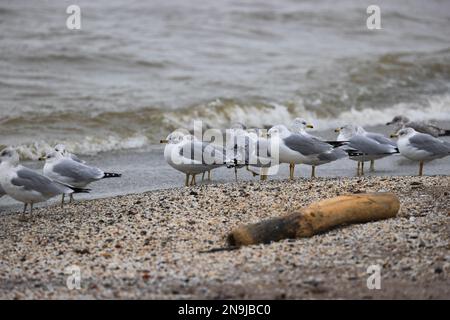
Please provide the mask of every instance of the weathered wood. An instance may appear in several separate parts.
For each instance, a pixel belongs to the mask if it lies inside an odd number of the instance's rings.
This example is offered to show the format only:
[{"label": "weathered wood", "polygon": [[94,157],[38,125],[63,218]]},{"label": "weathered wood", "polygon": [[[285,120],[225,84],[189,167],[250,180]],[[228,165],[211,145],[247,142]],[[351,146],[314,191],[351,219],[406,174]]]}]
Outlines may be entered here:
[{"label": "weathered wood", "polygon": [[395,194],[389,193],[372,193],[368,194],[361,194],[340,196],[314,203],[307,207],[286,216],[274,218],[257,223],[239,227],[231,232],[227,238],[228,245],[233,246],[239,246],[278,241],[283,239],[309,237],[343,224],[361,223],[395,217],[400,207],[399,200]]}]

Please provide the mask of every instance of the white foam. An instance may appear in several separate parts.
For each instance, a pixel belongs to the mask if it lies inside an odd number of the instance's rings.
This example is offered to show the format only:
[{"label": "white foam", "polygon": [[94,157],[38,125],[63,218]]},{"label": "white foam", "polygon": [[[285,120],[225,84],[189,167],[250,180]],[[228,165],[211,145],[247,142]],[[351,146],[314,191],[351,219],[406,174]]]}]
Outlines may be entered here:
[{"label": "white foam", "polygon": [[443,96],[436,96],[428,99],[427,104],[425,105],[417,103],[400,103],[388,108],[380,109],[367,108],[362,110],[351,109],[342,113],[337,118],[309,118],[305,116],[306,119],[313,122],[319,130],[331,129],[345,124],[354,123],[363,126],[370,126],[383,125],[387,122],[391,121],[396,115],[404,115],[413,120],[423,121],[438,120],[442,120],[446,121],[450,120],[450,95]]},{"label": "white foam", "polygon": [[42,156],[53,149],[54,145],[60,143],[64,144],[69,151],[78,154],[91,155],[103,152],[118,150],[141,148],[150,143],[148,138],[143,135],[133,135],[135,136],[124,138],[120,138],[116,136],[109,136],[104,139],[90,136],[85,137],[82,141],[63,141],[65,140],[51,142],[39,141],[29,144],[25,144],[16,146],[13,147],[19,152],[22,160],[37,160]]},{"label": "white foam", "polygon": [[[274,103],[267,105],[257,105],[251,106],[234,103],[224,103],[219,99],[199,108],[194,108],[185,113],[180,111],[168,112],[165,119],[171,127],[175,126],[179,128],[193,129],[193,120],[201,120],[210,128],[224,129],[229,127],[231,123],[241,122],[250,127],[256,127],[260,128],[264,126],[280,124],[290,125],[294,118],[301,117],[314,124],[316,129],[320,131],[332,129],[350,123],[356,123],[364,127],[383,125],[397,115],[404,115],[413,120],[437,120],[450,121],[450,95],[430,97],[425,103],[400,103],[388,108],[380,109],[367,108],[362,110],[352,108],[339,114],[338,116],[318,117],[317,113],[304,108],[302,101],[297,102],[295,107],[289,107],[285,105]],[[93,154],[117,150],[141,148],[156,142],[151,140],[145,134],[137,133],[130,137],[120,137],[112,135],[105,137],[88,136],[79,141],[39,141],[32,143],[20,145],[16,147],[23,159],[36,160],[50,150],[57,143],[64,143],[68,150],[77,154]]]},{"label": "white foam", "polygon": [[313,111],[305,109],[301,100],[297,102],[295,108],[290,108],[282,104],[274,103],[267,105],[243,106],[238,104],[222,105],[223,101],[217,100],[198,110],[188,112],[185,114],[178,112],[166,115],[166,121],[178,127],[190,129],[194,120],[203,121],[208,127],[215,128],[227,128],[230,124],[238,122],[244,123],[248,127],[262,127],[268,125],[272,125],[281,124],[290,125],[292,120],[297,117],[301,117],[313,123],[318,130],[324,130],[333,129],[339,126],[350,123],[356,123],[364,127],[369,126],[383,125],[397,115],[406,115],[412,120],[450,120],[450,95],[436,96],[429,98],[425,104],[421,103],[400,103],[390,107],[381,109],[367,108],[360,110],[353,108],[343,112],[336,116],[319,117],[317,113]]}]

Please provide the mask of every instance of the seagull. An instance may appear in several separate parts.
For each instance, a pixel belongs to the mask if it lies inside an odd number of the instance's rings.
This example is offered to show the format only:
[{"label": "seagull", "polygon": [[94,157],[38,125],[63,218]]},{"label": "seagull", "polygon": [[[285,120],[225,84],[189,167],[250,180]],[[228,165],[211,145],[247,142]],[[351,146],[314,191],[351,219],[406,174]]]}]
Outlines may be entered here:
[{"label": "seagull", "polygon": [[[45,164],[43,170],[45,176],[55,181],[79,188],[85,188],[89,183],[107,178],[114,178],[121,177],[121,174],[113,173],[108,173],[101,170],[76,161],[69,157],[64,155],[60,152],[52,151],[45,158]],[[70,202],[73,202],[73,196],[70,192]],[[65,193],[62,196],[62,205],[64,202]]]},{"label": "seagull", "polygon": [[301,163],[313,165],[315,166],[320,164],[323,159],[322,155],[333,150],[333,146],[330,144],[313,137],[291,132],[289,130],[285,125],[276,125],[269,130],[269,135],[272,143],[278,144],[279,148],[279,163],[290,163],[290,179],[294,179],[294,174],[295,164],[299,164]]},{"label": "seagull", "polygon": [[[246,160],[248,164],[246,169],[253,174],[253,176],[259,175],[261,180],[267,180],[268,175],[276,166],[273,165],[272,160],[271,151],[272,153],[270,141],[267,138],[266,129],[251,129],[251,132],[248,133],[248,144],[246,156]],[[255,172],[256,169],[259,172]]]},{"label": "seagull", "polygon": [[24,203],[23,219],[25,216],[28,204],[30,205],[30,214],[32,214],[34,204],[45,201],[51,198],[62,194],[83,193],[89,192],[89,190],[75,187],[62,183],[54,181],[19,164],[19,156],[17,152],[10,148],[5,148],[0,154],[0,183],[4,190],[9,196],[18,201]]},{"label": "seagull", "polygon": [[411,160],[419,161],[419,176],[422,176],[424,163],[436,159],[442,158],[450,155],[450,143],[438,139],[428,134],[420,133],[412,128],[403,128],[398,133],[398,147],[400,151],[400,154]]},{"label": "seagull", "polygon": [[266,180],[268,171],[271,167],[270,160],[270,150],[267,149],[269,145],[262,129],[254,128],[247,130],[245,126],[241,123],[234,123],[231,128],[226,131],[227,134],[226,139],[226,154],[233,164],[235,172],[235,178],[237,182],[237,169],[244,167],[255,176],[260,175],[261,180]]},{"label": "seagull", "polygon": [[450,130],[443,129],[429,122],[425,121],[411,121],[405,116],[400,115],[395,117],[389,122],[385,125],[394,125],[395,132],[397,132],[403,128],[409,127],[420,133],[423,133],[431,135],[434,137],[443,136],[450,136]]},{"label": "seagull", "polygon": [[64,144],[57,144],[54,148],[55,151],[60,153],[65,157],[70,158],[75,161],[80,163],[84,164],[87,163],[83,160],[82,160],[75,155],[75,154],[68,152]]},{"label": "seagull", "polygon": [[[347,157],[347,153],[343,150],[339,148],[334,148],[328,150],[325,152],[318,155],[317,158],[313,158],[308,162],[304,162],[304,164],[311,165],[311,178],[315,178],[315,167],[324,164],[338,160]],[[301,118],[297,118],[293,120],[291,127],[293,132],[310,138],[315,139],[320,141],[318,137],[313,136],[306,131],[306,128],[314,128],[313,124],[310,124],[305,120]]]},{"label": "seagull", "polygon": [[[390,145],[396,148],[397,148],[397,143],[387,138],[383,135],[378,133],[368,132],[362,127],[357,125],[357,129],[358,133],[376,141],[381,144]],[[374,164],[375,160],[371,160],[370,169],[370,171],[375,171]]]},{"label": "seagull", "polygon": [[395,146],[378,142],[378,141],[367,136],[361,128],[353,125],[348,125],[335,129],[335,132],[339,132],[337,139],[339,141],[346,141],[345,145],[351,149],[346,151],[350,154],[350,159],[358,162],[357,175],[364,175],[364,162],[379,159],[399,152]]},{"label": "seagull", "polygon": [[[225,157],[225,151],[224,149],[209,143],[197,140],[191,135],[186,135],[179,131],[174,131],[164,140],[159,141],[166,144],[164,151],[164,158],[171,167],[186,174],[185,186],[197,184],[195,178],[197,174],[203,173],[222,166],[226,165],[228,162]],[[192,176],[191,182],[189,182],[189,177]]]}]

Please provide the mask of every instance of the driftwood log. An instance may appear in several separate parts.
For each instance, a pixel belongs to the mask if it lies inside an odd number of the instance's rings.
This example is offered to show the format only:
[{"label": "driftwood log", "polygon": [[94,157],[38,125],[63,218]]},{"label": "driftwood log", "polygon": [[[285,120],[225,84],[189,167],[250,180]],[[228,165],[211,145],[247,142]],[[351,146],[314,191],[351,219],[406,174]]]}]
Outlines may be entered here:
[{"label": "driftwood log", "polygon": [[229,246],[236,247],[261,243],[268,243],[285,239],[292,239],[296,238],[309,237],[343,224],[361,223],[395,217],[400,208],[400,204],[396,195],[391,193],[370,193],[368,194],[360,194],[340,196],[314,203],[307,207],[286,216],[274,218],[253,224],[241,226],[234,230],[228,235],[227,240]]}]

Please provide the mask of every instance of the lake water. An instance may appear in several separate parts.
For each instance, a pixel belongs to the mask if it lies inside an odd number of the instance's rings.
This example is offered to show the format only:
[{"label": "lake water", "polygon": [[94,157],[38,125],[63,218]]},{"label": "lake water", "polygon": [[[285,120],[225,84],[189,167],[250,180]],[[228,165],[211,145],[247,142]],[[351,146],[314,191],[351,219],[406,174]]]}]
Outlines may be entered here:
[{"label": "lake water", "polygon": [[[10,1],[2,0],[0,6],[0,144],[18,146],[23,158],[35,159],[50,145],[61,142],[76,153],[87,154],[132,148],[146,149],[177,127],[189,127],[194,119],[203,120],[206,126],[224,128],[237,121],[253,126],[287,123],[294,117],[301,116],[311,121],[322,131],[349,122],[358,122],[364,126],[382,124],[397,114],[405,114],[414,119],[450,120],[450,1],[376,1],[381,8],[382,30],[367,30],[366,23],[368,2],[355,0],[333,1],[324,0],[304,1],[282,0],[239,1],[233,0],[212,1],[186,0],[153,1],[85,0]],[[81,7],[82,30],[66,29],[66,7],[75,3]]]}]

